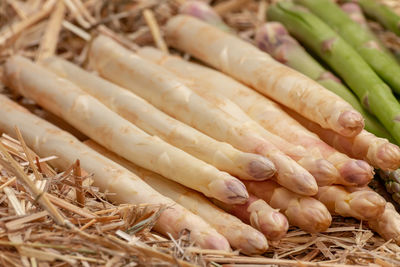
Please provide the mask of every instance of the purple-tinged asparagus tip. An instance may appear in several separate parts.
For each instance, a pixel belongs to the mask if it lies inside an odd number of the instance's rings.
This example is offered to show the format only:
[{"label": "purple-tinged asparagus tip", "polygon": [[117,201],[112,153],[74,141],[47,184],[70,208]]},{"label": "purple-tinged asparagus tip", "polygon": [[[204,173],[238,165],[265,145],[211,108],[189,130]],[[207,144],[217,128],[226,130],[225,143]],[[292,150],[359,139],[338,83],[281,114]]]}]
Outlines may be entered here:
[{"label": "purple-tinged asparagus tip", "polygon": [[247,202],[249,195],[244,184],[239,180],[230,176],[229,174],[225,173],[222,175],[230,177],[227,179],[221,179],[214,181],[209,184],[209,188],[211,192],[210,196],[215,198],[225,203],[230,204],[242,204]]},{"label": "purple-tinged asparagus tip", "polygon": [[277,60],[283,63],[286,62],[285,53],[287,46],[293,45],[298,45],[297,41],[291,37],[285,27],[281,23],[277,22],[268,22],[259,27],[256,32],[255,39],[257,47],[261,49],[261,50],[270,54]]},{"label": "purple-tinged asparagus tip", "polygon": [[341,5],[341,9],[347,14],[348,14],[351,19],[362,26],[366,26],[367,24],[366,20],[359,5],[356,3],[351,2],[347,3],[343,3],[345,4]]},{"label": "purple-tinged asparagus tip", "polygon": [[343,178],[348,185],[355,186],[363,186],[369,183],[369,181],[373,178],[374,172],[372,167],[366,162],[362,160],[353,160],[348,162],[340,169],[340,173]]},{"label": "purple-tinged asparagus tip", "polygon": [[184,14],[192,16],[210,24],[219,28],[222,30],[229,32],[232,31],[223,21],[220,16],[216,13],[212,7],[206,3],[201,1],[185,1],[181,6],[179,12],[180,14]]},{"label": "purple-tinged asparagus tip", "polygon": [[338,121],[339,125],[343,127],[343,128],[340,133],[345,136],[347,136],[351,137],[356,135],[361,132],[364,127],[364,120],[361,114],[357,112],[352,110],[347,110],[349,111],[345,111],[339,116]]}]

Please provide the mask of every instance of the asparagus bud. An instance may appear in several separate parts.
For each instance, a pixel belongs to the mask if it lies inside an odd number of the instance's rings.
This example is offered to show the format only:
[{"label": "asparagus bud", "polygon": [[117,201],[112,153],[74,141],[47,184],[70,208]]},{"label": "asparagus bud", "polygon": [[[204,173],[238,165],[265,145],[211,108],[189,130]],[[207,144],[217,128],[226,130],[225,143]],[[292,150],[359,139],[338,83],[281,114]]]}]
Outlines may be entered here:
[{"label": "asparagus bud", "polygon": [[288,190],[285,188],[280,186],[273,181],[265,181],[261,182],[245,182],[246,186],[250,193],[264,200],[272,207],[278,209],[286,215],[290,224],[299,227],[304,230],[310,232],[320,232],[326,230],[331,223],[332,218],[326,207],[319,201],[314,198],[301,196]]},{"label": "asparagus bud", "polygon": [[384,171],[380,170],[379,172],[380,176],[384,181],[386,189],[391,195],[394,201],[400,204],[400,169],[398,169],[394,171]]},{"label": "asparagus bud", "polygon": [[286,233],[288,229],[289,225],[287,220],[285,216],[278,211],[269,206],[265,201],[254,196],[250,195],[249,200],[245,204],[235,205],[228,205],[217,200],[213,200],[216,205],[235,216],[239,218],[246,223],[250,224],[261,232],[270,240],[278,240],[282,238]]},{"label": "asparagus bud", "polygon": [[338,214],[345,217],[353,217],[362,220],[378,219],[383,213],[386,202],[379,194],[371,190],[367,190],[351,188],[347,189],[341,186],[327,186],[325,187],[320,187],[319,192],[316,197],[319,200],[326,206],[331,213]]},{"label": "asparagus bud", "polygon": [[214,10],[211,6],[204,2],[200,1],[187,1],[182,4],[180,8],[179,13],[192,16],[197,18],[214,26],[224,31],[229,32],[233,32],[233,31],[229,26],[225,24],[221,18]]}]

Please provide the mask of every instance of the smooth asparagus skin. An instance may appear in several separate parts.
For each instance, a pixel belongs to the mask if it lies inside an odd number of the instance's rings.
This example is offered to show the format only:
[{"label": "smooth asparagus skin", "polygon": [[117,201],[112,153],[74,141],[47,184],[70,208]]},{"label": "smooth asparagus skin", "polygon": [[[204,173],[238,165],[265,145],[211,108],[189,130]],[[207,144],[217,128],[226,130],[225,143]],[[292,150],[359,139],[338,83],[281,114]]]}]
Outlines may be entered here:
[{"label": "smooth asparagus skin", "polygon": [[281,22],[295,38],[305,44],[332,67],[344,80],[358,97],[361,103],[376,116],[395,139],[398,142],[400,142],[400,105],[397,100],[393,95],[390,89],[352,47],[348,44],[326,24],[316,16],[307,11],[288,2],[280,2],[268,8],[268,17],[272,20]]},{"label": "smooth asparagus skin", "polygon": [[[193,213],[201,217],[220,233],[227,238],[231,246],[245,254],[261,254],[266,251],[268,247],[268,243],[263,234],[252,227],[242,222],[237,218],[227,213],[213,204],[203,195],[195,191],[169,180],[162,176],[151,171],[142,168],[122,158],[93,141],[91,139],[84,141],[84,144],[106,157],[119,164],[138,176],[146,183],[161,194],[171,199],[184,207]],[[256,222],[262,222],[262,216],[258,216]],[[271,231],[271,224],[267,224],[267,231]],[[274,223],[275,221],[270,220],[266,222]],[[285,225],[284,221],[281,225]],[[286,234],[287,228],[284,230]],[[286,225],[288,224],[286,220]]]},{"label": "smooth asparagus skin", "polygon": [[372,68],[396,93],[400,93],[400,66],[393,55],[382,45],[374,34],[369,30],[361,26],[355,22],[336,4],[332,1],[328,0],[321,0],[317,1],[313,0],[296,0],[296,2],[305,6],[333,29],[349,44],[355,49]]},{"label": "smooth asparagus skin", "polygon": [[157,136],[161,138],[165,141],[214,166],[218,169],[229,173],[241,179],[248,180],[262,180],[270,178],[275,174],[276,169],[272,162],[260,155],[249,153],[245,153],[224,142],[220,142],[173,118],[162,112],[140,97],[129,91],[97,76],[88,72],[69,62],[57,57],[52,57],[40,62],[43,66],[60,76],[72,82],[83,90],[99,100],[109,108],[149,134]]},{"label": "smooth asparagus skin", "polygon": [[262,50],[268,53],[278,61],[300,72],[321,84],[327,89],[338,95],[345,100],[361,113],[365,121],[365,129],[370,132],[380,137],[386,138],[392,142],[395,142],[393,138],[375,117],[363,108],[356,96],[332,73],[326,69],[316,60],[292,37],[289,34],[283,25],[278,22],[268,22],[257,29],[255,40],[258,47]]},{"label": "smooth asparagus skin", "polygon": [[[261,125],[270,131],[296,146],[301,146],[316,155],[320,155],[331,163],[331,167],[320,161],[321,164],[320,173],[315,176],[319,186],[324,186],[332,184],[331,183],[349,186],[355,186],[366,185],[373,178],[373,170],[366,162],[350,158],[346,155],[339,152],[325,143],[315,134],[309,131],[284,111],[281,106],[243,84],[220,72],[204,66],[191,62],[185,60],[179,57],[168,55],[155,48],[145,47],[137,51],[138,55],[158,64],[184,79],[184,80],[190,87],[207,92],[217,93],[226,97],[241,107],[247,114]],[[332,165],[340,174],[332,176]]]},{"label": "smooth asparagus skin", "polygon": [[190,54],[237,79],[279,102],[292,108],[310,119],[319,123],[322,127],[331,129],[347,136],[353,136],[360,132],[364,125],[364,121],[361,114],[354,109],[351,105],[309,78],[276,61],[271,57],[250,44],[231,34],[226,33],[215,27],[190,16],[179,15],[171,18],[166,25],[166,38],[170,45]]},{"label": "smooth asparagus skin", "polygon": [[4,76],[6,85],[21,94],[34,100],[41,106],[64,119],[90,137],[129,160],[141,166],[152,170],[168,178],[172,179],[212,197],[231,203],[245,203],[248,197],[245,187],[238,179],[225,172],[220,171],[216,168],[165,142],[156,136],[151,136],[109,109],[96,99],[83,91],[72,83],[21,56],[13,56],[6,61]]},{"label": "smooth asparagus skin", "polygon": [[265,156],[273,162],[277,170],[275,178],[281,184],[302,195],[313,195],[317,193],[318,189],[315,179],[312,175],[258,132],[250,128],[218,106],[197,94],[183,83],[180,78],[158,65],[142,58],[121,46],[110,38],[103,36],[98,36],[92,43],[89,57],[93,66],[100,75],[113,82],[131,91],[150,102],[150,103],[171,116],[191,126],[217,140],[229,143],[238,149],[246,152],[259,154]]},{"label": "smooth asparagus skin", "polygon": [[376,0],[357,0],[362,9],[367,15],[367,16],[372,18],[376,20],[382,24],[385,28],[391,31],[400,36],[400,16],[394,12],[389,7],[382,3]]}]

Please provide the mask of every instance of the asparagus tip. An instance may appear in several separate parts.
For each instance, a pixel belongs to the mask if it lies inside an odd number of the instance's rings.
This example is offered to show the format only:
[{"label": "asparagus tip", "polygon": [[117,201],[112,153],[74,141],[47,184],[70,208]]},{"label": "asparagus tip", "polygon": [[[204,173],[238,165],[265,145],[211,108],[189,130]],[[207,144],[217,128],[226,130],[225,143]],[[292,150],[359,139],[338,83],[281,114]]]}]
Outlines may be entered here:
[{"label": "asparagus tip", "polygon": [[304,230],[312,233],[325,231],[330,226],[332,219],[331,215],[327,208],[322,203],[315,199],[311,197],[303,197],[293,204],[289,204],[288,208],[284,213],[290,218],[291,218],[290,222],[291,224],[299,227]]},{"label": "asparagus tip", "polygon": [[221,235],[209,234],[204,239],[204,244],[202,244],[202,247],[210,249],[221,250],[226,251],[230,251],[230,245],[226,238]]},{"label": "asparagus tip", "polygon": [[242,235],[245,239],[236,247],[241,250],[242,253],[250,255],[258,255],[264,253],[268,248],[268,242],[264,235],[260,232],[253,228],[249,226],[247,227],[249,228],[242,229]]},{"label": "asparagus tip", "polygon": [[213,197],[225,203],[230,204],[243,204],[248,200],[249,196],[245,186],[242,182],[226,173],[223,173],[230,177],[227,179],[220,179],[215,181],[211,183],[211,190],[213,194]]},{"label": "asparagus tip", "polygon": [[270,54],[277,60],[284,63],[286,61],[285,54],[286,46],[293,42],[297,42],[292,38],[290,37],[285,27],[281,23],[277,22],[268,22],[258,28],[256,32],[255,39],[257,47],[266,52]]},{"label": "asparagus tip", "polygon": [[384,211],[386,202],[385,199],[375,192],[373,191],[367,191],[361,190],[363,191],[356,191],[351,193],[350,196],[351,199],[346,202],[350,205],[350,209],[358,215],[353,217],[366,220],[377,219]]},{"label": "asparagus tip", "polygon": [[400,165],[400,149],[397,145],[390,143],[385,143],[379,147],[379,149],[377,153],[377,158],[381,160],[379,165],[381,168],[385,168],[390,170],[394,170],[398,168]]},{"label": "asparagus tip", "polygon": [[364,120],[361,114],[353,110],[348,110],[344,112],[339,116],[338,123],[344,128],[341,132],[342,135],[347,136],[354,136],[360,132],[364,127]]},{"label": "asparagus tip", "polygon": [[308,165],[307,169],[314,177],[319,187],[320,186],[324,186],[333,184],[340,176],[339,172],[335,166],[331,163],[328,161],[324,159],[317,159],[311,158],[310,164],[308,164],[307,163],[309,162],[305,159],[302,163],[303,168],[304,167],[306,163]]},{"label": "asparagus tip", "polygon": [[276,167],[275,166],[271,161],[264,157],[259,155],[253,154],[258,157],[257,158],[250,161],[248,165],[247,171],[250,176],[258,180],[264,180],[270,178],[275,175],[276,171]]},{"label": "asparagus tip", "polygon": [[340,169],[340,174],[348,185],[357,186],[363,186],[369,183],[370,180],[372,180],[374,173],[373,168],[366,162],[362,160],[352,160],[348,162]]},{"label": "asparagus tip", "polygon": [[269,205],[260,199],[250,204],[247,210],[250,211],[250,224],[254,227],[260,231],[270,240],[278,240],[285,236],[289,227],[289,224],[285,216],[278,211],[273,209],[268,206],[268,208],[265,206]]}]

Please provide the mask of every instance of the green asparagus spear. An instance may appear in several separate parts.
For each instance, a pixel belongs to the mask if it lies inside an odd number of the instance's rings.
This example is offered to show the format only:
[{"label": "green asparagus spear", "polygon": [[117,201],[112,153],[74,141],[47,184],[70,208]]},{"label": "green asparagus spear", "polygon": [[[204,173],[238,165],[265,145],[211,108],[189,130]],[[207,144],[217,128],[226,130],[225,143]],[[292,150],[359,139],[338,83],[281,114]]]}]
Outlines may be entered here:
[{"label": "green asparagus spear", "polygon": [[355,48],[355,49],[375,71],[395,92],[400,94],[400,66],[393,55],[384,47],[370,30],[364,28],[357,23],[351,20],[349,16],[345,12],[341,10],[339,6],[330,0],[295,0],[296,2],[301,4],[306,7],[320,18],[339,34],[346,41]]},{"label": "green asparagus spear", "polygon": [[316,53],[332,67],[344,80],[358,97],[363,105],[377,117],[399,144],[400,142],[400,106],[390,89],[376,74],[351,46],[346,43],[342,38],[316,16],[305,10],[296,6],[289,2],[279,2],[270,6],[268,10],[268,17],[272,20],[279,21],[284,24],[291,34],[306,45]]},{"label": "green asparagus spear", "polygon": [[376,20],[382,24],[385,28],[395,33],[400,36],[400,16],[394,12],[386,5],[375,0],[359,0],[358,2],[359,4],[367,15],[368,16]]},{"label": "green asparagus spear", "polygon": [[365,120],[365,129],[379,137],[385,138],[392,142],[395,142],[393,138],[377,120],[377,119],[364,109],[354,94],[333,74],[320,65],[295,39],[291,37],[283,25],[278,22],[268,22],[257,29],[255,38],[257,46],[262,50],[268,53],[277,60],[290,67],[304,74],[324,86],[324,87],[338,95],[348,102],[358,111],[362,114]]},{"label": "green asparagus spear", "polygon": [[379,175],[384,182],[387,192],[390,193],[394,201],[400,204],[400,169],[398,169],[394,171],[385,171],[379,170]]}]

